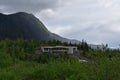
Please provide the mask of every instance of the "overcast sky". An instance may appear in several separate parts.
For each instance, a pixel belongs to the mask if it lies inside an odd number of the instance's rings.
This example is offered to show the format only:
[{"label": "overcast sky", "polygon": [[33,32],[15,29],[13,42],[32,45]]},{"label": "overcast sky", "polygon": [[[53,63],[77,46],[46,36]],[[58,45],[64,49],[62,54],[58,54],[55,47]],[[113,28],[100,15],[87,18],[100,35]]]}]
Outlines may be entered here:
[{"label": "overcast sky", "polygon": [[64,37],[72,39],[76,39],[81,41],[83,39],[87,41],[89,43],[97,44],[106,43],[113,47],[119,47],[120,41],[120,36],[119,38],[120,30],[120,0],[0,0],[0,12],[2,13],[6,13],[23,12],[27,12],[32,13],[42,21],[45,25],[51,32],[56,33]]}]

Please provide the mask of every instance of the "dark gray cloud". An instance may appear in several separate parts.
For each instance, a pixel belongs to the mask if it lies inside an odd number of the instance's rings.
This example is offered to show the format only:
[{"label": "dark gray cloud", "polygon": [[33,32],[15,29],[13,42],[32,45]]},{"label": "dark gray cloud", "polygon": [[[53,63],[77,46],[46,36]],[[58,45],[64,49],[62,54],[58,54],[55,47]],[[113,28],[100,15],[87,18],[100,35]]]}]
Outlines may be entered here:
[{"label": "dark gray cloud", "polygon": [[42,10],[50,8],[50,9],[54,9],[58,7],[59,5],[60,0],[0,0],[0,12],[5,13],[10,13],[23,11],[21,12],[30,12],[34,13],[39,12]]}]

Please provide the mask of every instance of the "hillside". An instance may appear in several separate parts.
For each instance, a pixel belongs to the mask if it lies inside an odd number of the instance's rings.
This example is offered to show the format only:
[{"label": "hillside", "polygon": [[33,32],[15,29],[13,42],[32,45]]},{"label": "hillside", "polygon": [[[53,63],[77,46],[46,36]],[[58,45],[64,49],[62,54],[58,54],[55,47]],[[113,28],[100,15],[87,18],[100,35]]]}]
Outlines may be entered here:
[{"label": "hillside", "polygon": [[38,40],[42,40],[46,41],[56,39],[54,40],[59,40],[63,42],[70,42],[75,43],[75,42],[79,43],[79,41],[76,41],[64,38],[56,34],[52,33],[49,31],[48,30],[41,21],[34,16],[34,15],[23,12],[20,12],[18,13],[7,15],[0,13],[0,40],[5,40],[3,39],[8,38],[14,40],[15,40],[19,38],[27,40],[33,40],[31,39]]},{"label": "hillside", "polygon": [[20,12],[21,13],[12,14],[8,15],[0,14],[0,40],[7,38],[11,39],[15,40],[13,39],[21,38],[31,40],[31,39],[40,40],[51,40],[52,38],[50,37],[50,33],[46,28],[41,21],[39,21],[36,17],[31,14]]}]

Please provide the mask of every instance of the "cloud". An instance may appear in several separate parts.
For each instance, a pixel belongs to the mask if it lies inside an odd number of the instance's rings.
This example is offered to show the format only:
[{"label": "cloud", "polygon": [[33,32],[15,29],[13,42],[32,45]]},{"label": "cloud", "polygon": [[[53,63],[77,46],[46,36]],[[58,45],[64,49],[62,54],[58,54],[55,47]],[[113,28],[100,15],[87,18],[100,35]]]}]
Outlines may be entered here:
[{"label": "cloud", "polygon": [[99,44],[103,43],[107,43],[112,46],[118,45],[120,40],[120,38],[118,37],[120,33],[120,0],[0,0],[0,12],[5,13],[10,13],[23,11],[32,13],[36,15],[45,25],[51,32],[56,33],[63,36],[68,38],[81,40],[84,39],[90,43],[99,43]]},{"label": "cloud", "polygon": [[[120,10],[119,12],[120,6],[117,4],[120,4],[120,1],[118,0],[73,0],[69,1],[67,0],[65,1],[66,5],[61,8],[58,9],[60,10],[53,12],[55,13],[51,19],[49,17],[49,20],[45,20],[43,19],[44,22],[46,22],[46,24],[50,31],[57,33],[65,37],[70,38],[74,38],[80,40],[84,39],[88,41],[90,43],[99,43],[99,44],[103,43],[107,43],[112,46],[118,45],[120,40],[118,37],[120,33]],[[57,17],[56,15],[57,13]],[[58,16],[59,15],[61,16]]]},{"label": "cloud", "polygon": [[47,9],[49,8],[54,9],[58,7],[59,7],[60,3],[60,1],[58,0],[0,0],[0,11],[5,13],[18,12],[22,11],[23,13],[23,11],[26,12],[30,12],[34,13],[39,12],[42,10]]},{"label": "cloud", "polygon": [[118,0],[98,0],[102,7],[103,6],[106,8],[119,7],[120,7],[119,3],[120,5],[120,1]]},{"label": "cloud", "polygon": [[36,16],[40,19],[44,19],[48,21],[49,19],[53,19],[57,17],[58,16],[55,10],[53,10],[49,8],[49,9],[40,10],[42,11],[37,13],[36,12]]}]

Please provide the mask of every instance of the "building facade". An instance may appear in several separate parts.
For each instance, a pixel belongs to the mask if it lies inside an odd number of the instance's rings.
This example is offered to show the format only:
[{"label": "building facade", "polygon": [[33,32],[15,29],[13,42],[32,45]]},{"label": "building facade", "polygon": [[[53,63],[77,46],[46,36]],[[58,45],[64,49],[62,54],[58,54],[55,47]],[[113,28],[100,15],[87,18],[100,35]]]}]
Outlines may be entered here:
[{"label": "building facade", "polygon": [[77,47],[73,46],[43,46],[45,47],[41,47],[41,51],[47,53],[59,53],[57,54],[62,53],[73,54],[77,52],[77,50],[78,52]]}]

